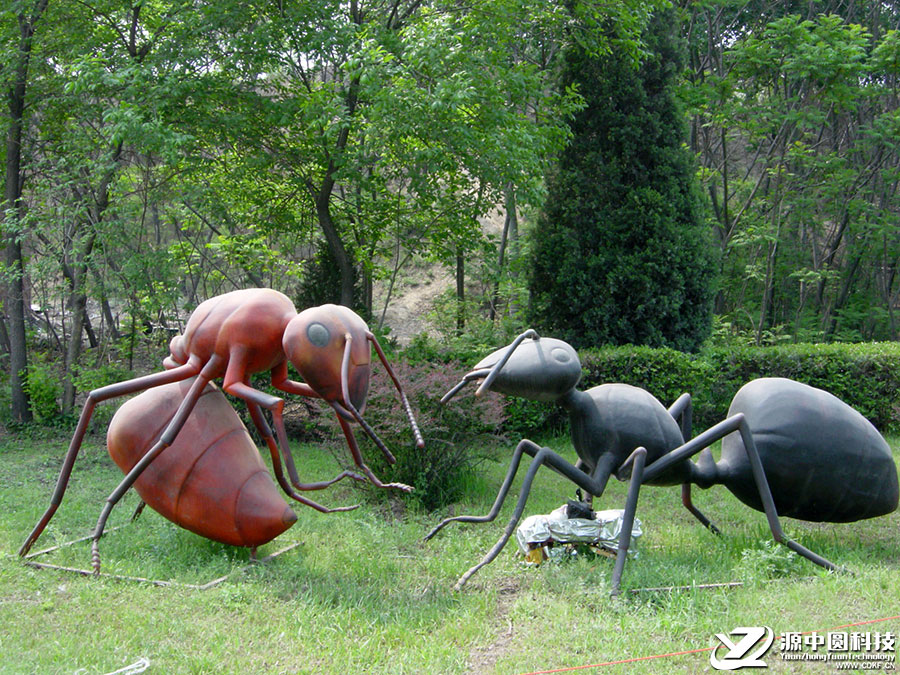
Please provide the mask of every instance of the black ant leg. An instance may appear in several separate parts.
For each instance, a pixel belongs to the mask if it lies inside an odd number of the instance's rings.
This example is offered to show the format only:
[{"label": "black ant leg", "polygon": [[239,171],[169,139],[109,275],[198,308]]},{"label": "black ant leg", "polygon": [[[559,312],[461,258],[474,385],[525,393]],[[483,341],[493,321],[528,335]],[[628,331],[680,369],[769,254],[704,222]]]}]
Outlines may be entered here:
[{"label": "black ant leg", "polygon": [[524,439],[517,446],[515,450],[505,477],[495,500],[488,514],[480,516],[463,515],[445,518],[424,537],[424,541],[428,541],[445,526],[452,522],[482,523],[494,521],[507,495],[520,464],[523,453],[527,452],[533,458],[541,448],[530,440]]},{"label": "black ant leg", "polygon": [[[532,484],[539,468],[545,465],[555,470],[584,490],[599,496],[604,490],[612,468],[608,463],[595,467],[593,476],[588,476],[584,472],[550,449],[545,447],[534,450],[537,446],[529,441],[520,443],[521,450],[534,457],[523,480],[518,501],[512,516],[499,540],[485,555],[481,562],[469,569],[457,582],[454,589],[459,591],[477,571],[494,560],[513,534],[525,508]],[[509,471],[507,477],[511,482],[510,475],[515,471]],[[505,480],[504,485],[509,490]],[[498,501],[502,501],[499,494]]]},{"label": "black ant leg", "polygon": [[682,504],[700,523],[716,535],[721,535],[720,529],[713,523],[693,504],[691,494],[691,483],[684,483],[682,486]]},{"label": "black ant leg", "polygon": [[[514,452],[506,475],[493,505],[488,514],[481,516],[463,515],[446,518],[437,525],[424,537],[424,541],[428,541],[450,522],[478,523],[491,522],[496,518],[507,495],[520,465],[522,455],[527,454],[532,457],[536,457],[541,447],[527,439],[523,439],[517,446]],[[603,463],[595,469],[592,475],[595,481],[594,488],[600,483],[600,488],[597,492],[584,488],[590,495],[600,496],[605,487],[612,469],[612,461]],[[586,475],[586,468],[580,460],[574,467]],[[565,477],[568,477],[566,473],[558,470],[553,465],[549,466]],[[604,476],[601,484],[598,480],[600,475]]]},{"label": "black ant leg", "polygon": [[[669,414],[678,421],[682,434],[683,442],[691,441],[692,434],[692,399],[690,393],[683,393],[668,409]],[[721,534],[720,530],[693,504],[691,494],[691,483],[683,483],[682,488],[682,504],[697,520],[715,534]],[[700,460],[701,464],[712,461],[712,457],[710,453],[708,456],[702,454]]]},{"label": "black ant leg", "polygon": [[640,486],[643,481],[647,450],[639,446],[623,464],[620,470],[632,465],[632,475],[626,499],[626,503],[619,538],[616,560],[611,580],[611,596],[619,595],[619,587],[630,543]]},{"label": "black ant leg", "polygon": [[776,542],[780,543],[819,566],[831,570],[837,569],[836,565],[789,538],[783,531],[763,466],[750,429],[743,414],[739,413],[721,422],[649,465],[644,472],[643,482],[647,482],[665,471],[671,466],[702,451],[712,443],[735,431],[740,433],[744,448],[749,460],[754,481],[757,487],[769,527]]}]

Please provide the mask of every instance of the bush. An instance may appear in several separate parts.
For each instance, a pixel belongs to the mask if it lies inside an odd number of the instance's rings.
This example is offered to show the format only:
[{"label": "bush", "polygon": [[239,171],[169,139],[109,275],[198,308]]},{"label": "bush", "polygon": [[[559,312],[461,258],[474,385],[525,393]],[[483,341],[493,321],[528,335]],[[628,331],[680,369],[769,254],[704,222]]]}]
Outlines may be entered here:
[{"label": "bush", "polygon": [[63,388],[58,366],[52,363],[44,354],[36,353],[33,358],[28,370],[25,386],[29,399],[31,411],[36,422],[43,424],[55,424],[60,418],[60,407],[59,402],[63,392]]},{"label": "bush", "polygon": [[[392,366],[409,400],[425,440],[425,448],[416,447],[407,417],[402,408],[395,386],[379,364],[374,365],[367,404],[363,416],[398,460],[390,466],[381,452],[356,424],[354,430],[367,464],[379,478],[386,482],[400,482],[412,485],[416,488],[408,498],[431,511],[456,500],[460,495],[465,478],[485,455],[485,448],[497,444],[497,430],[505,419],[502,400],[498,397],[489,397],[476,403],[466,397],[453,398],[445,405],[440,403],[440,398],[459,381],[465,367],[457,363],[437,366],[429,364],[411,364],[402,360],[393,362]],[[372,490],[373,494],[393,497],[402,494],[396,491]],[[347,455],[342,451],[339,456],[345,460]]]},{"label": "bush", "polygon": [[881,430],[900,430],[900,345],[893,343],[864,343],[860,344],[799,344],[768,347],[734,347],[709,349],[696,356],[671,350],[640,347],[619,347],[580,351],[585,373],[579,387],[585,389],[607,382],[623,382],[645,388],[668,406],[683,392],[692,393],[695,428],[705,428],[725,418],[732,398],[743,384],[760,377],[786,377],[828,391],[859,411]]}]

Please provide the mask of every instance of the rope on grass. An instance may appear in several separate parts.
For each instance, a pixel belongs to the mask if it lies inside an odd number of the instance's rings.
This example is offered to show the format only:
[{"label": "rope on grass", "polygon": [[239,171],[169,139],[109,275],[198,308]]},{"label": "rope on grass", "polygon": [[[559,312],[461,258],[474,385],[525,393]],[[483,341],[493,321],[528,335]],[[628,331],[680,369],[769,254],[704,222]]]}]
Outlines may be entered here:
[{"label": "rope on grass", "polygon": [[105,675],[137,675],[138,673],[142,673],[150,667],[150,659],[143,655],[142,657],[130,665],[108,673]]}]

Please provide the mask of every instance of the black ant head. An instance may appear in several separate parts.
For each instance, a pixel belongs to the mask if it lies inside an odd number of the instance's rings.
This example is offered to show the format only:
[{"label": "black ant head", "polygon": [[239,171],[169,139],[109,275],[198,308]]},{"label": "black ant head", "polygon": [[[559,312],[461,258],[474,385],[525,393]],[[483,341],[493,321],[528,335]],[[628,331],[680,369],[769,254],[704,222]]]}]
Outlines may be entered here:
[{"label": "black ant head", "polygon": [[469,382],[475,380],[483,380],[476,392],[476,397],[488,390],[532,400],[554,402],[574,388],[581,378],[581,365],[576,351],[566,342],[552,338],[541,338],[532,330],[528,330],[509,345],[494,352],[478,363],[461,381],[441,399],[445,403]]}]

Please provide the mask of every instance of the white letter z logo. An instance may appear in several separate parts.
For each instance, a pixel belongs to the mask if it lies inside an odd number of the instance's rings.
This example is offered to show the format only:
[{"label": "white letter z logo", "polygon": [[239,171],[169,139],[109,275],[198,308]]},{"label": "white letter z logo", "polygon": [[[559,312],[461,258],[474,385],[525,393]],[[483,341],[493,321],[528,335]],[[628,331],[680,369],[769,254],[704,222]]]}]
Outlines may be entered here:
[{"label": "white letter z logo", "polygon": [[[760,659],[772,645],[775,635],[770,627],[737,627],[731,631],[731,635],[745,636],[735,644],[726,634],[715,634],[721,643],[710,653],[710,663],[716,670],[734,670],[746,667],[766,667],[766,663]],[[717,653],[722,646],[727,647],[729,652],[719,660]],[[749,656],[746,656],[750,650],[762,640],[762,645]]]}]

